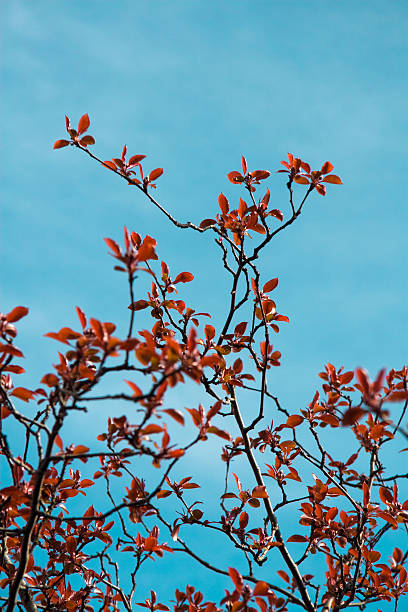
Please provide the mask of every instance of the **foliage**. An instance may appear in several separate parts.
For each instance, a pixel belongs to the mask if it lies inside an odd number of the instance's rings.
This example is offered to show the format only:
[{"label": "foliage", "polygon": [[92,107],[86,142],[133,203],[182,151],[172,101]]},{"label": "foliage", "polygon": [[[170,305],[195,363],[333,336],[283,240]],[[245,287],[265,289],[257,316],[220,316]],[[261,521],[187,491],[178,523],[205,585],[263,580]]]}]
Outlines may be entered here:
[{"label": "foliage", "polygon": [[[198,312],[177,296],[184,284],[195,280],[191,271],[172,272],[163,260],[159,265],[155,238],[124,229],[124,245],[105,238],[117,270],[125,274],[129,290],[129,327],[124,335],[117,334],[115,324],[89,317],[77,306],[78,328],[65,327],[45,335],[63,345],[53,371],[45,374],[36,390],[14,385],[14,377],[24,372],[15,324],[29,311],[20,305],[0,318],[1,420],[0,445],[5,486],[0,490],[0,583],[7,612],[15,609],[56,611],[131,610],[138,606],[154,610],[185,612],[247,611],[278,612],[298,608],[309,611],[361,608],[373,602],[398,602],[408,589],[405,565],[408,553],[397,545],[408,524],[408,501],[401,499],[397,482],[408,475],[396,473],[389,450],[406,451],[397,441],[408,436],[403,422],[408,404],[407,367],[380,372],[373,383],[363,369],[348,371],[328,363],[320,374],[322,385],[306,407],[291,415],[271,391],[268,371],[280,365],[281,356],[271,339],[288,320],[271,296],[278,286],[278,278],[262,280],[256,262],[274,237],[296,221],[313,191],[325,197],[327,185],[342,184],[328,160],[317,170],[290,154],[283,164],[289,198],[289,216],[269,207],[269,189],[257,200],[254,192],[271,176],[268,170],[249,171],[244,156],[241,170],[228,173],[228,180],[243,191],[236,209],[221,192],[218,201],[220,212],[198,224],[178,222],[151,194],[164,169],[143,172],[144,155],[127,156],[126,145],[120,156],[104,162],[87,148],[94,144],[88,115],[82,115],[76,130],[66,117],[67,139],[56,140],[54,148],[75,147],[143,193],[176,227],[213,237],[220,250],[220,261],[231,281],[223,297],[227,304],[224,321],[218,328],[208,322],[209,313]],[[154,589],[146,599],[135,585],[139,571],[152,560],[182,551],[211,572],[220,573],[220,582],[228,587],[221,601],[208,600],[196,587],[177,583],[173,602],[159,603]],[[78,441],[64,442],[62,428],[74,411],[82,411],[85,423],[92,405],[115,400],[127,413],[110,417],[93,450]],[[201,486],[189,472],[189,457],[194,448],[218,439],[219,507],[200,493]],[[196,537],[194,546],[187,544],[192,529],[199,530],[203,538],[221,537],[237,556],[241,569],[220,567],[204,556]],[[168,392],[192,380],[208,401],[179,410],[168,405]],[[103,380],[111,387],[114,373],[127,376],[119,392],[97,394]],[[330,449],[330,430],[343,438],[347,456],[337,457]],[[292,511],[299,525],[288,534],[281,531],[283,513]],[[150,319],[150,327],[136,332],[140,316]],[[142,458],[157,468],[141,475]],[[152,287],[145,293],[137,275],[149,279]],[[299,204],[295,204],[294,187],[305,190]],[[107,495],[91,495],[103,482]],[[325,571],[309,560],[320,558]],[[397,406],[392,414],[386,408],[390,401]],[[176,467],[185,475],[175,480]],[[387,549],[391,533],[394,545]]]}]

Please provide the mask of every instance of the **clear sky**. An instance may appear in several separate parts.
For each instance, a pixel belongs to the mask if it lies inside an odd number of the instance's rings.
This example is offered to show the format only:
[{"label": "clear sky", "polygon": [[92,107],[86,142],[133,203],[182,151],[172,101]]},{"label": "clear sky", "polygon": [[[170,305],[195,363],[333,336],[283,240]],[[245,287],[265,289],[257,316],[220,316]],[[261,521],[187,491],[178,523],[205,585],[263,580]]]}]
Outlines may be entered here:
[{"label": "clear sky", "polygon": [[[25,379],[28,387],[55,362],[57,344],[42,335],[66,325],[77,325],[74,308],[78,304],[91,316],[125,325],[128,301],[124,280],[115,272],[102,239],[107,236],[121,240],[123,226],[157,238],[159,255],[177,271],[190,270],[197,278],[182,294],[200,310],[214,313],[215,322],[220,321],[226,304],[217,251],[206,233],[202,238],[175,230],[138,192],[72,149],[52,150],[53,141],[64,136],[64,113],[75,122],[88,111],[97,152],[104,160],[119,155],[125,142],[131,154],[147,154],[146,168],[164,167],[165,172],[158,182],[157,196],[178,219],[198,222],[217,213],[220,190],[236,201],[240,190],[227,182],[226,173],[239,167],[241,153],[246,155],[251,168],[277,169],[289,150],[317,167],[329,159],[345,185],[329,186],[326,198],[313,194],[301,218],[270,247],[263,262],[264,280],[277,276],[281,279],[275,296],[280,310],[292,319],[276,338],[275,345],[283,353],[282,368],[273,372],[276,389],[289,409],[297,409],[310,402],[318,382],[316,375],[328,361],[352,369],[362,364],[374,375],[382,367],[400,367],[407,355],[407,125],[408,7],[405,0],[345,0],[341,2],[256,0],[206,1],[65,0],[60,2],[16,0],[1,3],[1,281],[1,310],[5,312],[19,304],[30,307],[30,317],[20,324],[21,341],[31,375]],[[288,213],[283,176],[274,174],[268,182],[275,206]]]}]

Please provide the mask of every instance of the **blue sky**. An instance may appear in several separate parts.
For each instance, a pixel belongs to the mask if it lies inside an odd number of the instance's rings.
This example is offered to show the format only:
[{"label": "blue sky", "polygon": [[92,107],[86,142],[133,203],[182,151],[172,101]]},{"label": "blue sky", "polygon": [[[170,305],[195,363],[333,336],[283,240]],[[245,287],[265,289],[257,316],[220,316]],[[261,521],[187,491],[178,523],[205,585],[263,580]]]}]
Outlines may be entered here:
[{"label": "blue sky", "polygon": [[[297,410],[311,400],[318,381],[316,375],[328,361],[352,369],[362,364],[374,375],[382,367],[400,367],[407,355],[407,235],[407,2],[360,1],[291,3],[280,1],[141,1],[35,2],[15,0],[1,5],[2,85],[1,116],[1,311],[6,312],[19,303],[30,307],[30,317],[20,324],[21,342],[31,374],[24,381],[32,387],[55,359],[57,345],[42,334],[77,323],[73,307],[80,305],[90,316],[117,322],[125,329],[128,300],[123,279],[112,271],[112,261],[102,240],[106,235],[121,240],[123,226],[158,239],[158,253],[175,271],[190,270],[196,278],[181,295],[194,307],[214,314],[215,325],[225,312],[224,275],[219,269],[218,252],[206,233],[201,239],[172,227],[136,192],[74,150],[52,151],[53,141],[64,136],[64,113],[75,122],[88,111],[97,152],[104,160],[119,155],[125,142],[131,154],[147,154],[146,168],[164,167],[165,172],[158,182],[157,196],[178,219],[198,222],[217,213],[219,192],[238,202],[239,188],[228,183],[225,173],[238,168],[241,154],[245,154],[251,168],[277,169],[289,150],[318,168],[328,158],[345,185],[329,186],[326,198],[313,194],[300,220],[271,245],[262,262],[265,281],[278,275],[280,281],[276,296],[279,310],[290,316],[291,324],[283,326],[274,344],[283,353],[282,368],[273,372],[274,389],[289,409]],[[273,174],[268,183],[275,206],[288,213],[283,175]]]}]

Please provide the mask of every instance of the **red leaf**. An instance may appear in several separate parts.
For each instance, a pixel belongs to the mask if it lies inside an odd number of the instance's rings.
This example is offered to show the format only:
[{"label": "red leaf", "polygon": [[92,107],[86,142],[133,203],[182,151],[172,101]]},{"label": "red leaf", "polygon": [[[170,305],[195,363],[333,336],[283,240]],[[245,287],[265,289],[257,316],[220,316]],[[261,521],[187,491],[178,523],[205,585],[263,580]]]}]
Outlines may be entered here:
[{"label": "red leaf", "polygon": [[342,184],[342,182],[340,178],[336,175],[332,175],[332,174],[327,176],[321,181],[323,182],[335,184]]},{"label": "red leaf", "polygon": [[242,163],[242,167],[244,176],[245,175],[247,174],[247,164],[246,159],[243,155],[242,157],[241,159]]},{"label": "red leaf", "polygon": [[285,571],[281,570],[278,570],[277,573],[285,582],[290,583],[290,579],[288,575]]},{"label": "red leaf", "polygon": [[238,210],[239,216],[242,218],[245,214],[246,212],[248,207],[245,201],[241,198],[240,199]]},{"label": "red leaf", "polygon": [[27,402],[34,397],[34,393],[28,389],[22,387],[18,387],[14,389],[13,390],[10,394],[11,395],[20,399],[26,402]]},{"label": "red leaf", "polygon": [[299,425],[303,422],[304,418],[299,415],[292,415],[288,417],[286,424],[286,426],[293,428]]},{"label": "red leaf", "polygon": [[82,327],[84,329],[86,326],[86,318],[84,312],[78,307],[76,307],[76,311]]},{"label": "red leaf", "polygon": [[11,372],[15,374],[21,374],[25,372],[25,369],[22,367],[17,365],[12,364],[3,368],[5,369],[2,371],[6,371]]},{"label": "red leaf", "polygon": [[264,485],[259,485],[255,487],[252,492],[252,497],[255,498],[268,498],[268,494],[266,490],[266,486]]},{"label": "red leaf", "polygon": [[216,220],[212,219],[206,219],[200,222],[200,228],[204,229],[213,225],[216,225]]},{"label": "red leaf", "polygon": [[221,212],[225,215],[227,215],[229,211],[229,204],[227,198],[223,195],[225,194],[221,193],[218,198],[219,208],[220,206]]},{"label": "red leaf", "polygon": [[40,382],[50,387],[57,386],[58,384],[58,377],[54,374],[51,373],[44,375]]},{"label": "red leaf", "polygon": [[287,541],[288,542],[295,542],[299,543],[304,542],[308,542],[308,538],[304,536],[295,534],[295,535],[290,536]]},{"label": "red leaf", "polygon": [[183,272],[178,274],[174,281],[174,284],[181,282],[184,283],[191,282],[194,278],[193,274],[192,274],[189,272]]},{"label": "red leaf", "polygon": [[89,128],[90,122],[88,114],[84,114],[80,119],[78,125],[78,133],[81,134],[85,132]]},{"label": "red leaf", "polygon": [[104,334],[103,332],[103,328],[99,320],[92,318],[91,318],[89,322],[92,329],[96,337],[97,337],[102,343]]},{"label": "red leaf", "polygon": [[269,177],[270,176],[270,172],[266,170],[257,170],[250,173],[251,177],[255,179],[256,180],[263,180]]},{"label": "red leaf", "polygon": [[15,322],[19,320],[27,315],[29,311],[28,308],[21,306],[17,306],[11,311],[6,315],[6,320],[9,322]]},{"label": "red leaf", "polygon": [[284,217],[282,212],[278,209],[273,209],[269,214],[274,217],[281,221],[283,221],[283,219]]},{"label": "red leaf", "polygon": [[162,411],[166,413],[169,415],[180,424],[184,426],[185,422],[183,414],[178,410],[174,409],[165,409]]},{"label": "red leaf", "polygon": [[365,413],[365,410],[359,407],[353,407],[346,410],[346,411],[343,416],[342,420],[342,424],[343,426],[347,426],[355,424]]},{"label": "red leaf", "polygon": [[233,171],[229,173],[228,172],[227,176],[230,181],[231,182],[235,184],[237,183],[241,183],[244,181],[244,177],[238,172],[237,171]]},{"label": "red leaf", "polygon": [[81,454],[83,454],[89,452],[90,448],[83,445],[78,445],[73,449],[72,453],[76,455]]},{"label": "red leaf", "polygon": [[321,172],[322,174],[326,174],[330,172],[333,168],[333,165],[328,161],[327,161],[322,165]]},{"label": "red leaf", "polygon": [[149,306],[149,302],[145,300],[141,299],[141,300],[136,301],[129,305],[128,309],[135,311],[138,311],[146,308]]},{"label": "red leaf", "polygon": [[228,571],[229,575],[235,586],[239,592],[242,588],[243,584],[243,580],[241,575],[236,569],[232,568],[228,568]]},{"label": "red leaf", "polygon": [[118,244],[113,240],[109,238],[105,238],[104,240],[105,242],[108,246],[115,254],[117,256],[121,256],[121,250]]},{"label": "red leaf", "polygon": [[95,144],[95,140],[93,136],[89,135],[85,135],[84,137],[80,139],[79,144],[82,146],[86,147],[86,146]]},{"label": "red leaf", "polygon": [[320,195],[325,196],[326,192],[326,188],[325,186],[320,184],[316,184],[315,187],[316,190]]},{"label": "red leaf", "polygon": [[170,496],[173,492],[169,490],[161,490],[157,493],[156,497],[159,499],[164,498]]},{"label": "red leaf", "polygon": [[382,501],[387,504],[391,504],[393,500],[393,498],[392,494],[390,490],[384,487],[380,487],[379,490],[379,496],[381,500]]},{"label": "red leaf", "polygon": [[273,278],[275,279],[272,279],[266,283],[265,284],[262,290],[262,292],[266,293],[271,291],[275,289],[278,284],[278,278]]},{"label": "red leaf", "polygon": [[139,163],[141,161],[147,156],[144,155],[135,155],[131,157],[128,162],[128,167],[132,167]]},{"label": "red leaf", "polygon": [[116,165],[112,162],[108,160],[106,161],[105,161],[102,163],[110,169],[114,171],[116,171]]},{"label": "red leaf", "polygon": [[246,512],[242,512],[239,518],[239,525],[241,529],[243,529],[248,525],[249,517],[247,513]]},{"label": "red leaf", "polygon": [[299,184],[309,184],[309,180],[305,177],[301,175],[298,175],[294,177],[294,182],[298,183]]},{"label": "red leaf", "polygon": [[138,259],[141,261],[146,261],[149,259],[157,260],[158,258],[154,250],[157,244],[156,240],[151,237],[147,235],[140,246],[138,252]]},{"label": "red leaf", "polygon": [[235,478],[238,489],[241,493],[242,490],[242,485],[240,480],[236,474],[234,472],[233,474],[234,478]]},{"label": "red leaf", "polygon": [[133,398],[134,397],[135,397],[143,395],[143,394],[141,390],[134,382],[127,380],[124,381],[131,387],[134,392]]},{"label": "red leaf", "polygon": [[215,336],[215,328],[211,325],[206,325],[204,330],[207,341],[211,341]]},{"label": "red leaf", "polygon": [[57,149],[62,148],[69,145],[70,143],[69,141],[62,139],[60,139],[55,142],[53,146],[53,149]]},{"label": "red leaf", "polygon": [[262,595],[267,595],[269,591],[269,584],[263,581],[258,581],[256,584],[255,589],[254,587],[253,595],[257,596]]},{"label": "red leaf", "polygon": [[149,175],[149,180],[150,182],[155,180],[163,174],[163,168],[155,168]]},{"label": "red leaf", "polygon": [[390,402],[398,402],[403,401],[408,399],[408,391],[398,391],[398,390],[393,392],[387,397],[386,397],[385,401]]},{"label": "red leaf", "polygon": [[95,484],[94,481],[93,481],[89,479],[83,479],[82,481],[81,479],[80,486],[82,488],[87,488],[94,485]]}]

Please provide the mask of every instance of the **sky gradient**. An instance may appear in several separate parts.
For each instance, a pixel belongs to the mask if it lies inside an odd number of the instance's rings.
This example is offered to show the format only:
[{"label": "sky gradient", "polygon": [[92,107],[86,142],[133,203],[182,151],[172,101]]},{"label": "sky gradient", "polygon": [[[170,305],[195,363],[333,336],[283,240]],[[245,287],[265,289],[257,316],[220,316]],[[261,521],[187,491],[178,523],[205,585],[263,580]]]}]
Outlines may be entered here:
[{"label": "sky gradient", "polygon": [[[64,113],[75,123],[87,111],[91,119],[90,133],[96,138],[95,153],[106,160],[119,155],[125,142],[130,154],[147,154],[146,168],[164,167],[155,195],[178,220],[197,222],[218,213],[217,195],[222,191],[236,203],[241,191],[226,180],[226,173],[238,168],[243,153],[251,169],[264,168],[273,172],[267,183],[275,207],[289,215],[284,175],[273,174],[289,151],[317,168],[330,159],[344,186],[329,185],[326,198],[313,193],[300,219],[271,244],[260,266],[266,280],[279,276],[279,287],[275,293],[278,309],[291,318],[273,342],[283,355],[282,367],[273,372],[274,389],[288,409],[297,410],[311,401],[318,382],[317,374],[327,362],[350,369],[364,365],[374,377],[381,367],[401,367],[407,355],[407,120],[408,10],[406,1],[289,2],[269,0],[223,2],[194,0],[170,2],[82,0],[33,2],[17,0],[1,4],[1,183],[2,219],[0,231],[1,312],[21,304],[30,308],[30,316],[20,323],[19,344],[27,358],[28,375],[18,383],[33,387],[56,359],[57,343],[42,336],[65,325],[77,326],[74,306],[79,305],[88,315],[126,327],[128,299],[125,280],[114,271],[103,238],[108,236],[121,241],[123,227],[156,237],[159,255],[176,271],[191,270],[196,280],[184,288],[181,297],[219,322],[225,312],[224,273],[220,268],[218,252],[208,234],[200,237],[175,229],[135,190],[73,149],[52,150],[53,141],[65,135]],[[94,426],[97,434],[103,425],[103,418]]]}]

